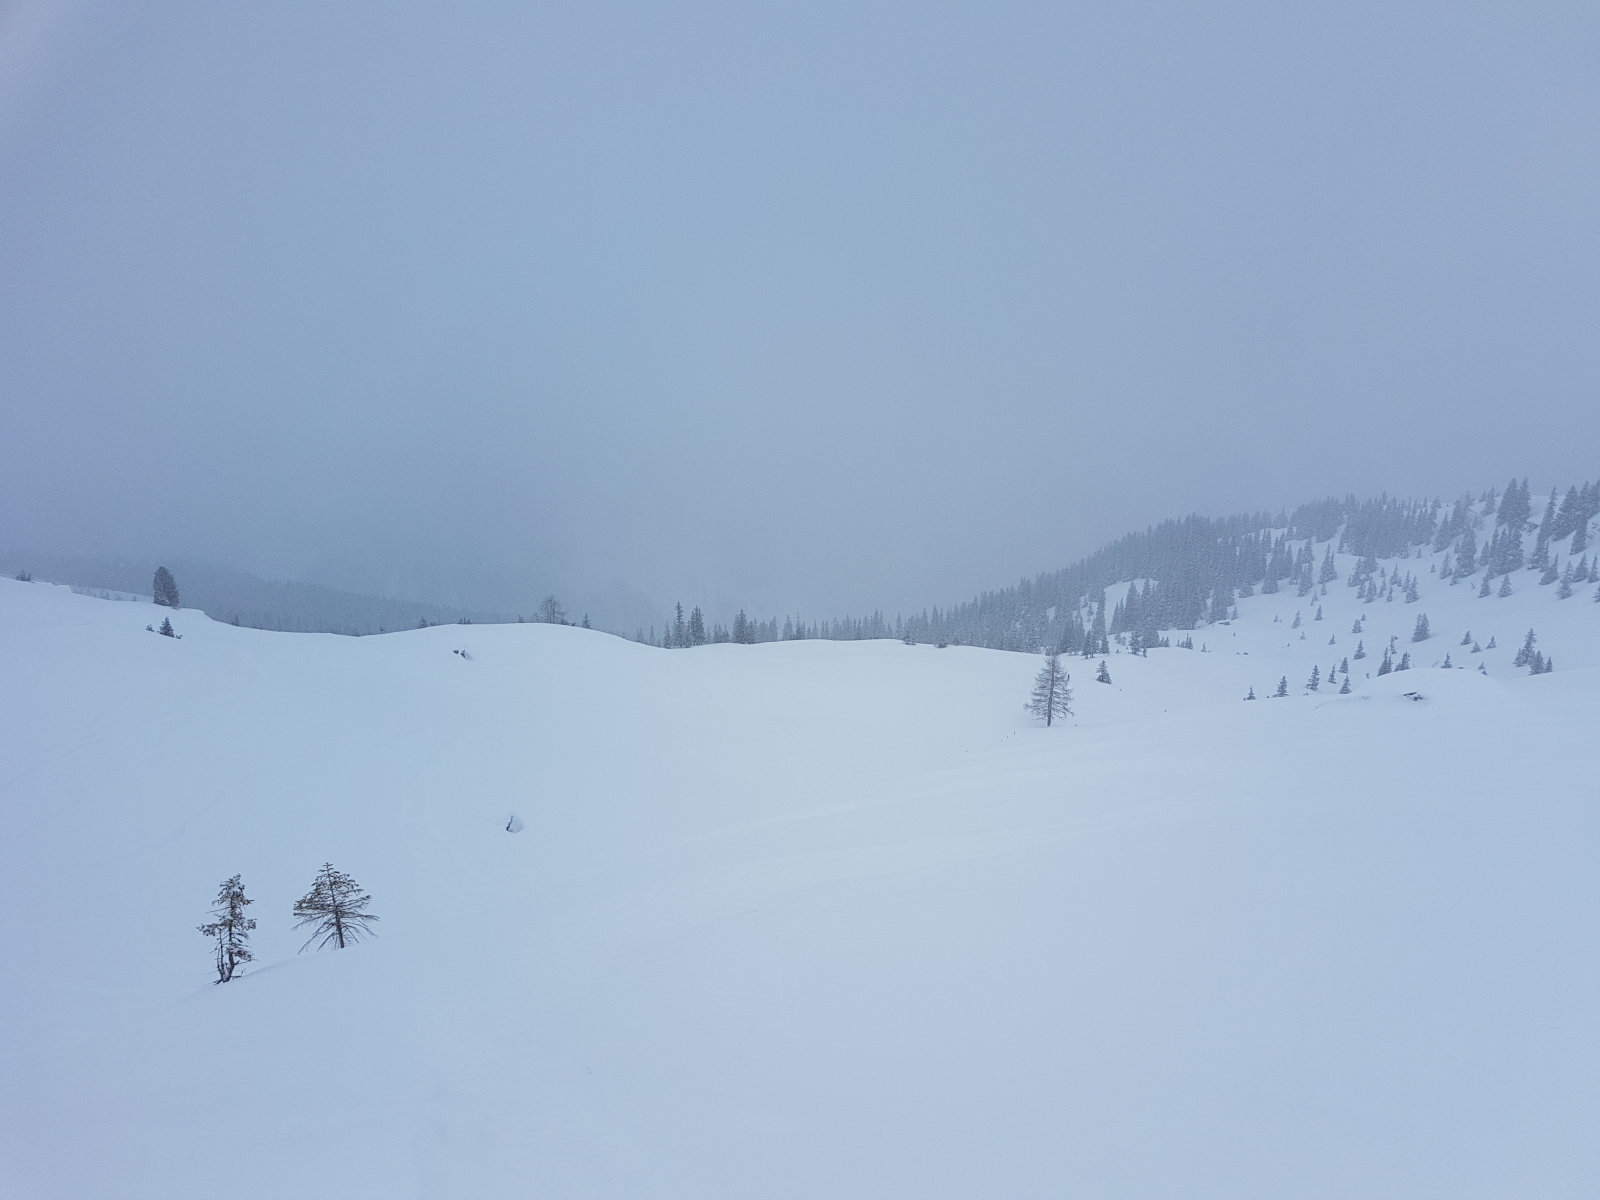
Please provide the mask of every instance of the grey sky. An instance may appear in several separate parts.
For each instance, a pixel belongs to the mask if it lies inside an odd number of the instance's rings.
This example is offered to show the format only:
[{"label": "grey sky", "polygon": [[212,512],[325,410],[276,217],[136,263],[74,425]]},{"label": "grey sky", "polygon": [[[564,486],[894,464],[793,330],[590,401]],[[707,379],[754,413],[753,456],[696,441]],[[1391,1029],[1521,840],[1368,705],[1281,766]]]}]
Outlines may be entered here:
[{"label": "grey sky", "polygon": [[0,542],[94,552],[204,555],[268,574],[374,587],[434,561],[576,591],[619,580],[657,599],[813,614],[946,603],[1068,562],[1108,538],[1168,516],[1283,505],[1333,492],[1453,493],[1520,474],[1561,485],[1600,474],[1600,16],[1592,5],[1403,4],[1178,6],[873,4],[133,5],[11,0],[0,27]]}]

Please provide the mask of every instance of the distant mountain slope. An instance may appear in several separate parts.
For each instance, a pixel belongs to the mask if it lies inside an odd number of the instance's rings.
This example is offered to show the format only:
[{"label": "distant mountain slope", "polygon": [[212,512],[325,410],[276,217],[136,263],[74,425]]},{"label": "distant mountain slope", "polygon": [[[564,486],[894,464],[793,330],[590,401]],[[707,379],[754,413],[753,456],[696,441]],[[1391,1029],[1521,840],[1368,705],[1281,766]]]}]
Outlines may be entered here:
[{"label": "distant mountain slope", "polygon": [[415,627],[419,624],[452,624],[464,619],[477,622],[513,622],[517,616],[349,592],[312,583],[267,580],[208,561],[180,559],[166,562],[114,560],[14,551],[0,555],[0,573],[10,576],[25,571],[36,578],[84,587],[149,596],[155,566],[167,565],[177,578],[182,606],[201,611],[219,621],[270,631],[369,634]]},{"label": "distant mountain slope", "polygon": [[[1446,565],[1454,579],[1480,581],[1546,571],[1548,554],[1559,554],[1575,568],[1584,554],[1585,578],[1595,565],[1588,546],[1590,526],[1600,513],[1600,484],[1589,483],[1533,500],[1525,482],[1512,481],[1502,496],[1491,490],[1477,500],[1409,501],[1392,498],[1328,500],[1302,506],[1289,514],[1260,514],[1217,519],[1190,516],[1123,537],[1073,565],[942,610],[936,608],[897,622],[896,633],[917,640],[1029,651],[1051,645],[1077,652],[1091,635],[1152,634],[1158,630],[1192,630],[1224,618],[1239,598],[1289,588],[1301,596],[1329,581],[1327,555],[1332,551],[1370,561],[1361,578],[1375,573],[1377,560],[1408,556],[1425,549],[1435,553],[1434,570]],[[1093,630],[1100,598],[1108,587],[1141,585],[1103,613],[1103,630]],[[1356,587],[1355,577],[1345,570],[1337,580]]]}]

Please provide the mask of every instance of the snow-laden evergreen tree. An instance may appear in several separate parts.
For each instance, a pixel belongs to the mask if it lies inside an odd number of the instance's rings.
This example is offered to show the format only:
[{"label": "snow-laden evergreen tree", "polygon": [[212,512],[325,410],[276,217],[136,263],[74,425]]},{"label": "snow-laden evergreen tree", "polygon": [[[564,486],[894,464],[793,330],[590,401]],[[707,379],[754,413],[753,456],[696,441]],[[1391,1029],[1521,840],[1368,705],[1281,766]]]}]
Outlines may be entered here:
[{"label": "snow-laden evergreen tree", "polygon": [[1102,659],[1099,664],[1098,672],[1096,678],[1097,683],[1110,684],[1112,680],[1108,669],[1106,660]]},{"label": "snow-laden evergreen tree", "polygon": [[159,566],[154,573],[153,582],[153,600],[156,605],[176,609],[180,607],[178,588],[170,571],[164,566]]},{"label": "snow-laden evergreen tree", "polygon": [[244,916],[244,908],[254,902],[245,897],[240,875],[236,874],[221,884],[212,912],[215,920],[197,927],[203,935],[215,939],[215,962],[219,983],[230,981],[244,964],[252,961],[253,956],[248,947],[249,934],[256,926],[256,920]]},{"label": "snow-laden evergreen tree", "polygon": [[364,910],[371,900],[370,895],[363,892],[351,877],[324,863],[315,879],[311,892],[296,902],[293,912],[299,918],[294,927],[312,926],[313,933],[302,948],[301,953],[315,942],[320,950],[331,944],[340,949],[372,934],[369,924],[381,918]]},{"label": "snow-laden evergreen tree", "polygon": [[1339,690],[1339,695],[1348,695],[1352,691],[1349,677],[1347,673],[1344,678],[1341,686]]},{"label": "snow-laden evergreen tree", "polygon": [[1524,644],[1519,650],[1513,660],[1513,667],[1520,668],[1527,665],[1533,660],[1537,638],[1535,631],[1530,627],[1526,636]]},{"label": "snow-laden evergreen tree", "polygon": [[1411,661],[1409,652],[1404,652],[1398,664],[1394,667],[1396,671],[1404,671],[1411,669]]},{"label": "snow-laden evergreen tree", "polygon": [[1257,699],[1253,689],[1253,685],[1249,687],[1246,697],[1244,699],[1247,701],[1253,701]]},{"label": "snow-laden evergreen tree", "polygon": [[1319,691],[1320,683],[1320,666],[1314,665],[1309,679],[1306,686],[1308,691],[1313,693]]},{"label": "snow-laden evergreen tree", "polygon": [[171,623],[169,618],[164,618],[162,624],[157,631],[160,635],[168,637],[176,637],[175,630]]},{"label": "snow-laden evergreen tree", "polygon": [[1479,598],[1484,598],[1491,595],[1490,574],[1486,571],[1481,583],[1478,595]]},{"label": "snow-laden evergreen tree", "polygon": [[1531,517],[1531,500],[1526,479],[1520,483],[1513,478],[1502,497],[1497,512],[1497,523],[1502,526],[1512,526],[1519,534]]},{"label": "snow-laden evergreen tree", "polygon": [[1045,654],[1045,661],[1036,678],[1028,709],[1036,717],[1044,720],[1048,728],[1056,717],[1072,715],[1071,704],[1070,676],[1061,665],[1059,652],[1052,651]]},{"label": "snow-laden evergreen tree", "polygon": [[1421,613],[1417,618],[1411,638],[1411,642],[1420,642],[1428,639],[1431,635],[1427,613]]},{"label": "snow-laden evergreen tree", "polygon": [[1510,582],[1510,577],[1509,573],[1502,577],[1502,582],[1496,594],[1498,598],[1504,598],[1512,595],[1512,590]]},{"label": "snow-laden evergreen tree", "polygon": [[1358,646],[1351,657],[1357,660],[1360,660],[1366,657],[1367,653],[1364,648],[1364,640],[1358,640]]},{"label": "snow-laden evergreen tree", "polygon": [[1528,559],[1528,567],[1538,569],[1545,569],[1549,563],[1549,546],[1556,520],[1555,498],[1553,490],[1546,505],[1545,512],[1538,529],[1534,548]]},{"label": "snow-laden evergreen tree", "polygon": [[1383,676],[1391,673],[1394,669],[1390,651],[1386,649],[1382,660],[1377,671],[1378,676]]},{"label": "snow-laden evergreen tree", "polygon": [[1476,535],[1469,526],[1463,533],[1457,546],[1455,572],[1456,578],[1465,578],[1474,573],[1478,566],[1478,552]]},{"label": "snow-laden evergreen tree", "polygon": [[1560,575],[1560,555],[1556,554],[1547,561],[1541,574],[1539,582],[1542,587],[1557,581]]},{"label": "snow-laden evergreen tree", "polygon": [[1288,696],[1288,689],[1287,676],[1281,676],[1274,694],[1274,698],[1283,698]]},{"label": "snow-laden evergreen tree", "polygon": [[686,630],[688,639],[687,645],[698,646],[708,643],[703,612],[698,605],[693,608],[688,621]]}]

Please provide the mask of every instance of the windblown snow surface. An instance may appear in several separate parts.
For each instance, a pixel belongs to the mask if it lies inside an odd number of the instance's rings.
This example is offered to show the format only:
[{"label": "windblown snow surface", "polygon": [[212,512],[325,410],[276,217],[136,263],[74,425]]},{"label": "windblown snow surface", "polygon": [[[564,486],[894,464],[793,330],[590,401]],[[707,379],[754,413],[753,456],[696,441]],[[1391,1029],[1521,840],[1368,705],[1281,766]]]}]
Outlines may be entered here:
[{"label": "windblown snow surface", "polygon": [[[1242,599],[1237,621],[1194,631],[1195,647],[1110,656],[1111,685],[1074,659],[1075,716],[1047,730],[1023,711],[1038,659],[971,648],[811,642],[662,651],[572,627],[451,626],[362,639],[264,633],[173,613],[181,641],[147,632],[167,611],[93,599],[40,583],[0,582],[0,1195],[8,1198],[585,1197],[1255,1197],[1556,1198],[1600,1195],[1600,613],[1591,584],[1566,601],[1522,571],[1506,599],[1443,585],[1419,557],[1420,601],[1362,604],[1340,579],[1325,596]],[[371,890],[379,937],[345,951],[301,954],[290,911],[326,860]],[[210,945],[197,931],[222,880],[237,872],[254,902],[256,961],[235,982],[214,986]],[[1351,695],[1305,694],[1306,677],[1355,652]],[[1532,678],[1510,664],[1530,625],[1557,669]],[[1370,679],[1391,635],[1416,668]],[[1409,643],[1423,610],[1435,636]]]}]

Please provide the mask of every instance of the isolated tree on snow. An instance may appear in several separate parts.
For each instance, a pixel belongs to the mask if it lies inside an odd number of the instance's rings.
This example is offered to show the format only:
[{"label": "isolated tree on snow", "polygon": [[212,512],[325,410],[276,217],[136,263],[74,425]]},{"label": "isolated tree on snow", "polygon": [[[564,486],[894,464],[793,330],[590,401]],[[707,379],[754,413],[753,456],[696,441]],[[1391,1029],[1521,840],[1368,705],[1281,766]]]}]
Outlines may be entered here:
[{"label": "isolated tree on snow", "polygon": [[1426,613],[1422,613],[1418,616],[1411,639],[1413,643],[1427,640],[1431,635],[1430,625]]},{"label": "isolated tree on snow", "polygon": [[1052,725],[1054,717],[1072,715],[1071,704],[1070,676],[1061,666],[1059,652],[1052,651],[1045,654],[1045,661],[1036,678],[1028,709],[1034,716],[1045,720],[1047,727]]},{"label": "isolated tree on snow", "polygon": [[1344,678],[1341,686],[1339,690],[1339,695],[1346,695],[1352,692],[1348,673]]},{"label": "isolated tree on snow", "polygon": [[153,600],[156,605],[176,609],[180,607],[178,588],[170,571],[163,565],[156,569],[153,580]]},{"label": "isolated tree on snow", "polygon": [[1257,698],[1254,692],[1252,684],[1249,689],[1245,698],[1246,701],[1253,701]]},{"label": "isolated tree on snow", "polygon": [[1108,670],[1106,661],[1102,659],[1099,665],[1099,669],[1095,681],[1105,684],[1110,684],[1112,680]]},{"label": "isolated tree on snow", "polygon": [[216,940],[216,966],[218,983],[230,981],[242,965],[252,960],[253,956],[247,945],[250,931],[256,927],[256,920],[244,917],[244,908],[254,902],[245,897],[240,875],[236,874],[221,884],[213,909],[214,921],[197,927],[200,933]]},{"label": "isolated tree on snow", "polygon": [[536,611],[534,620],[539,623],[558,624],[563,625],[567,623],[564,611],[554,594],[549,594],[541,602]]},{"label": "isolated tree on snow", "polygon": [[163,636],[172,637],[176,637],[174,628],[168,618],[164,618],[161,626],[157,632]]},{"label": "isolated tree on snow", "polygon": [[1307,684],[1308,691],[1313,692],[1318,692],[1320,685],[1320,668],[1314,664],[1313,670]]},{"label": "isolated tree on snow", "polygon": [[1288,685],[1286,676],[1281,676],[1276,690],[1274,694],[1274,698],[1283,698],[1288,696]]},{"label": "isolated tree on snow", "polygon": [[311,926],[314,932],[302,948],[301,953],[317,941],[319,949],[332,945],[341,949],[372,933],[368,923],[381,919],[376,915],[364,912],[372,897],[362,891],[352,878],[334,869],[330,863],[325,863],[317,875],[311,892],[296,902],[293,912],[298,919],[294,928]]}]

